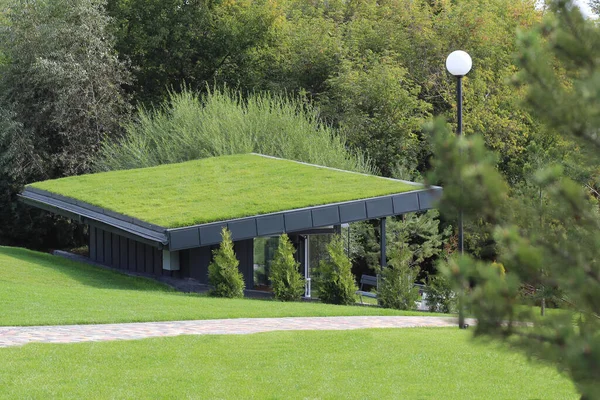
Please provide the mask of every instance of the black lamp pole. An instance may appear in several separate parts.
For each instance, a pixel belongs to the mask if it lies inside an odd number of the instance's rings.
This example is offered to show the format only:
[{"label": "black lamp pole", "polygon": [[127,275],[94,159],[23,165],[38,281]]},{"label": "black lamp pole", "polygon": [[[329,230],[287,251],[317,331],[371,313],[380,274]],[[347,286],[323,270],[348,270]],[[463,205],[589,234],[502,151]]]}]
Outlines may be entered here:
[{"label": "black lamp pole", "polygon": [[[462,137],[462,76],[457,76],[457,135]],[[462,208],[459,210],[458,221],[458,249],[461,256],[464,254],[464,241],[463,218],[463,213]],[[463,297],[463,287],[460,290],[458,301],[458,324],[460,329],[464,329],[466,328],[464,312]]]},{"label": "black lamp pole", "polygon": [[[462,78],[471,70],[472,64],[471,56],[463,50],[455,50],[446,58],[446,67],[449,73],[453,75],[457,78],[457,137],[462,136]],[[464,254],[464,242],[463,215],[462,204],[458,216],[458,249],[461,256]],[[459,328],[464,329],[466,328],[463,306],[464,294],[464,287],[460,287],[458,295],[458,320]],[[463,189],[461,183],[461,195]]]}]

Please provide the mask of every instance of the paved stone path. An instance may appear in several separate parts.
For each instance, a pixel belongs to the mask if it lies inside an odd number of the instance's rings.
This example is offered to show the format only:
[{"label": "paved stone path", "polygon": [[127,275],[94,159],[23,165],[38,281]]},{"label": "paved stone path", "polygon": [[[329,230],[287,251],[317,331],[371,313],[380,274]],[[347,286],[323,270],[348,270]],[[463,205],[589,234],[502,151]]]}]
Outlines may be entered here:
[{"label": "paved stone path", "polygon": [[[411,316],[356,316],[354,317],[300,317],[278,318],[253,318],[158,322],[111,324],[17,327],[0,327],[0,347],[18,346],[33,342],[44,343],[70,343],[96,341],[127,340],[185,335],[228,334],[247,334],[271,331],[310,330],[344,330],[374,328],[444,327],[457,326],[457,318],[445,317]],[[471,325],[476,322],[470,319],[465,322]]]}]

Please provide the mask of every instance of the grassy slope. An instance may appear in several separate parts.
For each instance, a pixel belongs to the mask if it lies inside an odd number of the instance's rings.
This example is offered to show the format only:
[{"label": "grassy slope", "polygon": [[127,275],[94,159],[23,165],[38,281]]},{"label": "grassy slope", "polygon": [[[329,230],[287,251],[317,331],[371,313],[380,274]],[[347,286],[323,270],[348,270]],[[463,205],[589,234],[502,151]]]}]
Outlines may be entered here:
[{"label": "grassy slope", "polygon": [[74,198],[155,224],[171,228],[336,202],[346,201],[414,190],[415,186],[378,177],[309,166],[286,160],[278,160],[247,154],[211,158],[155,167],[71,177],[36,183],[31,186]]},{"label": "grassy slope", "polygon": [[572,384],[550,367],[529,362],[522,356],[504,351],[492,344],[477,344],[470,340],[468,332],[451,329],[429,329],[378,330],[307,332],[282,332],[237,336],[197,336],[151,339],[139,341],[57,345],[39,344],[16,348],[0,349],[0,398],[88,398],[91,392],[95,398],[158,398],[297,399],[306,398],[364,399],[546,399],[578,399]]},{"label": "grassy slope", "polygon": [[151,280],[128,276],[45,254],[17,248],[0,247],[0,325],[40,325],[178,320],[252,317],[319,316],[354,315],[418,315],[423,313],[401,312],[370,307],[349,307],[328,305],[317,303],[284,303],[272,301],[239,299],[220,299],[179,293]]}]

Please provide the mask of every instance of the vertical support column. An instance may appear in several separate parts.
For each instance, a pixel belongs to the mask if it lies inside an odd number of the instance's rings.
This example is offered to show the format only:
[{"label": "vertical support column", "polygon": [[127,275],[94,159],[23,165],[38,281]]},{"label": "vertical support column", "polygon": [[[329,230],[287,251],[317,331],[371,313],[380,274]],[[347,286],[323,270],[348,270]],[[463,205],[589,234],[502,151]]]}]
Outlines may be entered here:
[{"label": "vertical support column", "polygon": [[162,251],[163,261],[163,269],[169,271],[179,271],[180,267],[179,251],[174,251],[164,250]]},{"label": "vertical support column", "polygon": [[386,247],[386,218],[384,217],[380,219],[380,266],[383,268],[387,266]]},{"label": "vertical support column", "polygon": [[310,274],[309,253],[309,241],[310,235],[304,235],[304,265],[305,287],[305,298],[311,298],[311,278]]},{"label": "vertical support column", "polygon": [[334,230],[335,234],[341,235],[342,230],[342,226],[340,225],[334,225]]}]

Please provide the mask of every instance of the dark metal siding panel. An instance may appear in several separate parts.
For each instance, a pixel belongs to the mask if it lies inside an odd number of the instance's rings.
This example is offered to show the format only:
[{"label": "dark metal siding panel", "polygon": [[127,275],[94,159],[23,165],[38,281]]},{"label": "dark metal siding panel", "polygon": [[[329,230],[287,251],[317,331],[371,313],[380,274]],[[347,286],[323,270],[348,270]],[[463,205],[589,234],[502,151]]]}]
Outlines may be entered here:
[{"label": "dark metal siding panel", "polygon": [[112,258],[111,263],[113,267],[121,269],[120,260],[120,236],[116,234],[112,234]]},{"label": "dark metal siding panel", "polygon": [[136,245],[136,271],[141,273],[145,272],[145,255],[144,244],[137,242]]},{"label": "dark metal siding panel", "polygon": [[283,214],[277,214],[279,215],[265,216],[256,218],[257,224],[257,232],[259,236],[273,235],[282,233],[285,231],[284,227],[284,223]]},{"label": "dark metal siding panel", "polygon": [[97,261],[97,254],[96,233],[96,228],[92,226],[89,226],[89,255],[91,260],[96,261]]},{"label": "dark metal siding panel", "polygon": [[417,193],[408,193],[403,195],[393,196],[393,203],[394,213],[398,215],[410,212],[418,211],[420,209],[418,197]]},{"label": "dark metal siding panel", "polygon": [[305,210],[303,211],[293,212],[285,214],[285,223],[286,231],[297,231],[305,229],[309,229],[313,227],[312,220],[312,216],[310,210]]},{"label": "dark metal siding panel", "polygon": [[112,240],[111,233],[109,232],[104,231],[104,262],[106,265],[113,266],[112,263]]},{"label": "dark metal siding panel", "polygon": [[227,225],[221,224],[213,225],[204,227],[200,227],[199,231],[200,235],[201,244],[202,246],[206,245],[210,245],[216,243],[220,243],[222,239],[221,236],[221,232],[222,228]]},{"label": "dark metal siding panel", "polygon": [[366,206],[364,201],[360,201],[355,203],[343,204],[339,206],[340,220],[341,223],[345,223],[363,220],[367,220]]},{"label": "dark metal siding panel", "polygon": [[136,271],[137,269],[136,256],[136,241],[129,239],[128,240],[128,270],[132,271]]},{"label": "dark metal siding panel", "polygon": [[153,274],[154,272],[153,257],[153,249],[152,247],[148,245],[144,245],[145,257],[145,272],[149,274]]},{"label": "dark metal siding panel", "polygon": [[368,218],[376,218],[393,215],[393,203],[391,197],[385,197],[387,198],[374,199],[366,201],[367,214]]},{"label": "dark metal siding panel", "polygon": [[199,232],[198,228],[188,228],[172,231],[170,233],[170,241],[169,246],[170,250],[175,250],[196,247],[200,246],[200,239]]},{"label": "dark metal siding panel", "polygon": [[129,261],[128,258],[128,239],[124,237],[120,236],[119,239],[119,246],[120,252],[119,256],[120,262],[119,261],[120,269],[127,270]]},{"label": "dark metal siding panel", "polygon": [[332,225],[340,223],[339,212],[338,206],[327,206],[329,207],[317,208],[312,210],[312,216],[313,226],[316,227]]},{"label": "dark metal siding panel", "polygon": [[257,232],[256,221],[253,217],[252,219],[233,222],[228,224],[228,228],[232,234],[232,240],[238,240],[257,237]]},{"label": "dark metal siding panel", "polygon": [[162,250],[153,247],[153,262],[154,274],[157,275],[161,275],[162,271],[163,264],[162,255]]},{"label": "dark metal siding panel", "polygon": [[101,229],[97,229],[96,234],[96,261],[102,264],[104,264],[104,233]]},{"label": "dark metal siding panel", "polygon": [[189,278],[190,276],[190,251],[191,250],[187,249],[185,250],[181,250],[179,253],[179,257],[180,269],[182,278]]},{"label": "dark metal siding panel", "polygon": [[210,246],[203,246],[205,247],[194,248],[189,250],[190,256],[189,258],[190,262],[190,277],[196,279],[201,283],[208,284],[208,266],[211,260],[211,250]]}]

